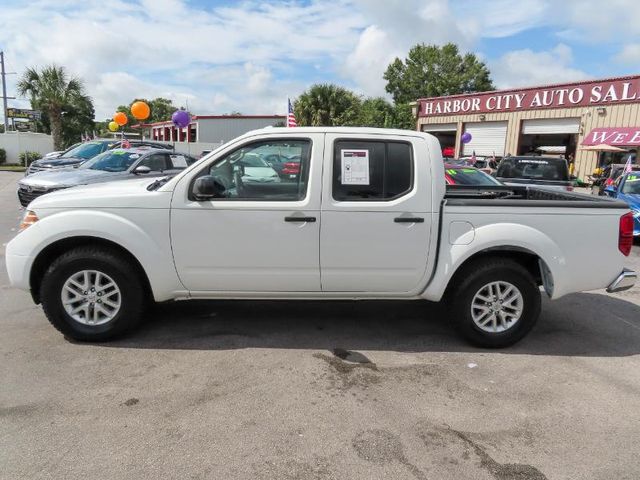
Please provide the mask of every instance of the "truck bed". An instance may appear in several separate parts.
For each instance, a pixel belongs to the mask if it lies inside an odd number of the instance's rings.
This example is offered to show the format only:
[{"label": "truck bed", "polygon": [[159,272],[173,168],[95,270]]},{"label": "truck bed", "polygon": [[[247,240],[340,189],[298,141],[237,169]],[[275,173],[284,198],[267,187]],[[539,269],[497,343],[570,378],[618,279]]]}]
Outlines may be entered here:
[{"label": "truck bed", "polygon": [[560,207],[628,209],[627,203],[611,198],[571,192],[565,192],[542,188],[534,188],[526,186],[521,187],[515,186],[470,186],[448,185],[445,195],[446,205],[459,206],[511,206]]}]

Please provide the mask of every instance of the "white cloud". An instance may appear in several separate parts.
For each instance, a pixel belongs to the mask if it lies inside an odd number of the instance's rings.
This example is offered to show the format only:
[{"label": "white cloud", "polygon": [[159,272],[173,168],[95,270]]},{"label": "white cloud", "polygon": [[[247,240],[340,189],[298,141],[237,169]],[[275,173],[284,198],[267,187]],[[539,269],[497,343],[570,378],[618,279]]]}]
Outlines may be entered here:
[{"label": "white cloud", "polygon": [[640,43],[631,44],[625,45],[619,53],[615,56],[615,60],[620,63],[626,64],[634,66],[640,64]]},{"label": "white cloud", "polygon": [[355,49],[347,58],[343,67],[344,76],[353,82],[363,92],[373,95],[380,95],[384,93],[386,83],[383,76],[387,66],[397,55],[402,55],[402,51],[394,47],[390,41],[387,33],[374,26],[369,26],[361,35]]},{"label": "white cloud", "polygon": [[[103,0],[32,0],[28,2],[3,2],[0,18],[0,44],[6,52],[10,70],[21,72],[27,67],[56,63],[65,65],[72,74],[82,77],[95,102],[98,119],[110,115],[115,107],[136,97],[161,95],[174,99],[179,106],[187,102],[194,113],[221,113],[237,110],[246,113],[284,113],[287,96],[293,97],[313,83],[333,81],[368,95],[385,95],[383,73],[395,56],[405,57],[410,47],[420,42],[432,44],[457,43],[463,51],[475,51],[485,38],[501,38],[508,43],[511,36],[538,27],[550,27],[570,44],[616,39],[621,46],[616,59],[622,64],[635,65],[640,59],[640,24],[633,15],[637,0],[610,0],[604,8],[599,0],[495,0],[489,1],[463,0],[285,0],[228,2],[226,6],[199,6],[186,0],[111,0],[106,5]],[[498,58],[487,58],[499,87],[583,79],[588,74],[575,67],[570,46],[561,44],[550,51],[514,50]],[[18,78],[9,77],[11,94]],[[26,107],[25,100],[14,103]]]},{"label": "white cloud", "polygon": [[[118,104],[128,101],[123,98],[133,92],[149,97],[160,91],[168,97],[192,97],[194,108],[210,109],[215,107],[252,113],[283,113],[286,108],[286,97],[298,94],[305,87],[295,77],[299,74],[291,65],[314,63],[327,57],[339,58],[348,54],[362,26],[361,20],[348,3],[336,1],[329,10],[322,2],[303,3],[290,2],[271,5],[250,1],[212,9],[198,8],[182,0],[144,0],[140,3],[112,0],[106,10],[104,2],[96,0],[35,0],[28,5],[4,6],[0,22],[0,41],[14,69],[21,72],[27,67],[56,63],[66,66],[70,73],[81,77],[95,102],[97,119],[108,116]],[[317,81],[326,81],[335,73],[316,69]],[[217,77],[215,87],[197,77],[201,74]],[[276,66],[284,77],[275,78],[273,70]],[[219,110],[213,112],[206,110],[200,113],[224,113]]]},{"label": "white cloud", "polygon": [[512,51],[489,63],[497,88],[505,88],[540,85],[581,80],[590,77],[587,73],[581,70],[571,67],[572,55],[571,48],[563,44],[558,44],[554,49],[547,51],[535,52],[529,49]]}]

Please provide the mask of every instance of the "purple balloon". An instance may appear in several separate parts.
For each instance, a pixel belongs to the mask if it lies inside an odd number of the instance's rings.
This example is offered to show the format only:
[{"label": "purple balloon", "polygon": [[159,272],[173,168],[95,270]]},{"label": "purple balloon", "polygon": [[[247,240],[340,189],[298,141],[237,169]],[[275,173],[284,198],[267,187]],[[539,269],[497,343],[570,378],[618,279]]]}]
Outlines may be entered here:
[{"label": "purple balloon", "polygon": [[465,132],[461,137],[461,142],[465,144],[470,142],[472,140],[472,136],[469,132]]},{"label": "purple balloon", "polygon": [[186,111],[182,110],[178,110],[173,113],[171,118],[174,125],[180,128],[183,128],[190,124],[191,119],[190,114]]}]

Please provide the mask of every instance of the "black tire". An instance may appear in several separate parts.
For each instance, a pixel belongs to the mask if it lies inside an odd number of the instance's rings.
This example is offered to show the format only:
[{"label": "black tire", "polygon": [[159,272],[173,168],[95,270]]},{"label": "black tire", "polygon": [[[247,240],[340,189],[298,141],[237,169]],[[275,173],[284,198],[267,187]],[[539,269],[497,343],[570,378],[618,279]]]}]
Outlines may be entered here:
[{"label": "black tire", "polygon": [[[457,331],[467,340],[474,345],[487,348],[503,348],[514,344],[523,338],[533,327],[539,316],[541,307],[541,296],[539,288],[531,274],[521,264],[509,259],[490,258],[477,261],[472,263],[456,274],[454,286],[447,296],[447,301],[452,322]],[[473,320],[471,309],[473,299],[483,286],[496,281],[508,282],[517,288],[522,296],[523,304],[522,312],[519,319],[509,328],[501,332],[488,332],[480,328]]]},{"label": "black tire", "polygon": [[[40,287],[41,301],[45,314],[52,325],[66,336],[78,341],[97,342],[112,339],[137,326],[141,320],[146,302],[146,296],[143,281],[135,268],[116,252],[105,248],[93,247],[79,247],[63,254],[52,263],[45,273]],[[120,308],[113,318],[106,323],[99,325],[87,325],[73,319],[64,308],[61,295],[64,284],[73,274],[85,270],[95,270],[110,276],[120,290]]]}]

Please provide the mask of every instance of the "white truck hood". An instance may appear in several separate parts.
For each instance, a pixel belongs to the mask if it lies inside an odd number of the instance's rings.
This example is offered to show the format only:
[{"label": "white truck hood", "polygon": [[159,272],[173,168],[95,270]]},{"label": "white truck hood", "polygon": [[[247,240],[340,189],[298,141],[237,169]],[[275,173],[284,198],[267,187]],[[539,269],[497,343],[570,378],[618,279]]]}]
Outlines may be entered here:
[{"label": "white truck hood", "polygon": [[142,179],[125,180],[74,187],[57,191],[43,195],[35,199],[29,206],[30,210],[47,209],[94,208],[114,209],[121,208],[169,208],[172,192],[149,191],[147,187],[156,179],[146,177]]}]

